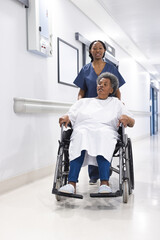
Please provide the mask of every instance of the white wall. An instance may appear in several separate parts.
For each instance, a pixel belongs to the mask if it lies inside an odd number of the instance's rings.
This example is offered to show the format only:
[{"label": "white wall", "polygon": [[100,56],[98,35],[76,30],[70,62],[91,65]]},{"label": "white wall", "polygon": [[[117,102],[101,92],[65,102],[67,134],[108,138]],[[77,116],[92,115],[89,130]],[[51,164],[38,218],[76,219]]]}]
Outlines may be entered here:
[{"label": "white wall", "polygon": [[[26,10],[18,1],[10,0],[1,1],[0,12],[0,30],[1,28],[0,48],[1,56],[0,61],[1,65],[0,78],[0,113],[1,117],[0,132],[0,182],[22,174],[49,166],[56,161],[56,157],[60,130],[58,124],[58,119],[64,112],[57,112],[50,114],[20,114],[15,114],[13,110],[13,98],[18,97],[49,100],[50,101],[73,102],[76,100],[78,89],[73,87],[68,87],[57,82],[57,37],[61,38],[78,48],[80,55],[80,69],[82,65],[81,44],[75,40],[75,32],[79,32],[89,40],[101,39],[106,41],[115,47],[116,51],[116,56],[120,63],[120,71],[126,80],[127,83],[121,89],[122,95],[122,99],[130,110],[139,111],[149,111],[149,79],[148,75],[141,66],[140,66],[122,50],[92,22],[67,0],[50,0],[52,16],[53,44],[53,57],[49,58],[44,58],[27,51],[26,18]],[[149,116],[135,115],[136,121],[136,127],[129,133],[136,139],[149,135]]]},{"label": "white wall", "polygon": [[158,120],[159,131],[160,133],[160,93],[158,93],[158,110],[159,114],[158,117],[159,115]]}]

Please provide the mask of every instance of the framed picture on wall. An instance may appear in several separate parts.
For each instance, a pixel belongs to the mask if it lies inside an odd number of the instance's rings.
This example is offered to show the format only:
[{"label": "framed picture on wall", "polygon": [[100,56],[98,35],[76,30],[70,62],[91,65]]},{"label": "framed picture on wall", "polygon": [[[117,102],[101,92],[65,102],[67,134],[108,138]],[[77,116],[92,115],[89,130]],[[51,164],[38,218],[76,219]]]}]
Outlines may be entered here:
[{"label": "framed picture on wall", "polygon": [[77,87],[77,86],[73,84],[73,82],[77,75],[79,71],[79,50],[75,47],[63,40],[59,38],[57,39],[58,53],[58,83],[59,83],[75,87]]}]

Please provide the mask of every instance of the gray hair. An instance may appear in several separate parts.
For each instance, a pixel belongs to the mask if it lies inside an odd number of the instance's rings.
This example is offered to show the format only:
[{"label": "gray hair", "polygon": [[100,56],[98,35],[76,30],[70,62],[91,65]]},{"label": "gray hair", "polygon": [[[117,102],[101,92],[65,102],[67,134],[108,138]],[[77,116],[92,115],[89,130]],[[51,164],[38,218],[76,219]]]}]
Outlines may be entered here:
[{"label": "gray hair", "polygon": [[103,72],[105,73],[100,74],[97,79],[97,86],[102,78],[106,78],[110,79],[111,85],[113,89],[113,93],[110,95],[114,95],[116,91],[119,87],[119,82],[117,77],[113,74],[108,72]]}]

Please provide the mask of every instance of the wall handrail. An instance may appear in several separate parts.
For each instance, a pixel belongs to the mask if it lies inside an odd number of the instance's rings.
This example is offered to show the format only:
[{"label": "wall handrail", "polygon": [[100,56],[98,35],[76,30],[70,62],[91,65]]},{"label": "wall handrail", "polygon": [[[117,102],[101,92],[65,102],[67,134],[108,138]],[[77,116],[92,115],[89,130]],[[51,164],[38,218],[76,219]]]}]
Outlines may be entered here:
[{"label": "wall handrail", "polygon": [[140,116],[151,116],[151,113],[148,111],[139,111],[133,110],[129,110],[133,115]]},{"label": "wall handrail", "polygon": [[18,98],[13,98],[14,102],[13,108],[15,113],[51,113],[57,112],[59,110],[66,110],[66,111],[71,107],[73,103],[69,103],[59,102],[49,101],[37,99]]},{"label": "wall handrail", "polygon": [[[66,111],[71,107],[73,103],[69,102],[57,102],[44,100],[38,99],[20,98],[16,98],[18,97],[14,98],[14,103],[13,108],[15,113],[30,113],[34,114],[39,113],[52,113],[62,110],[66,110]],[[137,116],[149,116],[152,114],[148,111],[140,111],[130,110],[130,112]]]}]

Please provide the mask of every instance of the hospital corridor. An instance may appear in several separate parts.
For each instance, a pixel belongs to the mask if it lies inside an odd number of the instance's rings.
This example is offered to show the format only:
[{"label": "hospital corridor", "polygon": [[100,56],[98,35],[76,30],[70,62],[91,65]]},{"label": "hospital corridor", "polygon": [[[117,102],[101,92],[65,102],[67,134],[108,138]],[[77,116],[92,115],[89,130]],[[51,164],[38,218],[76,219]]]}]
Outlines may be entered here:
[{"label": "hospital corridor", "polygon": [[0,141],[0,240],[97,240],[101,239],[110,240],[160,240],[160,30],[159,26],[160,18],[160,0],[154,0],[53,0],[0,0],[0,28],[1,32],[0,43]]}]

